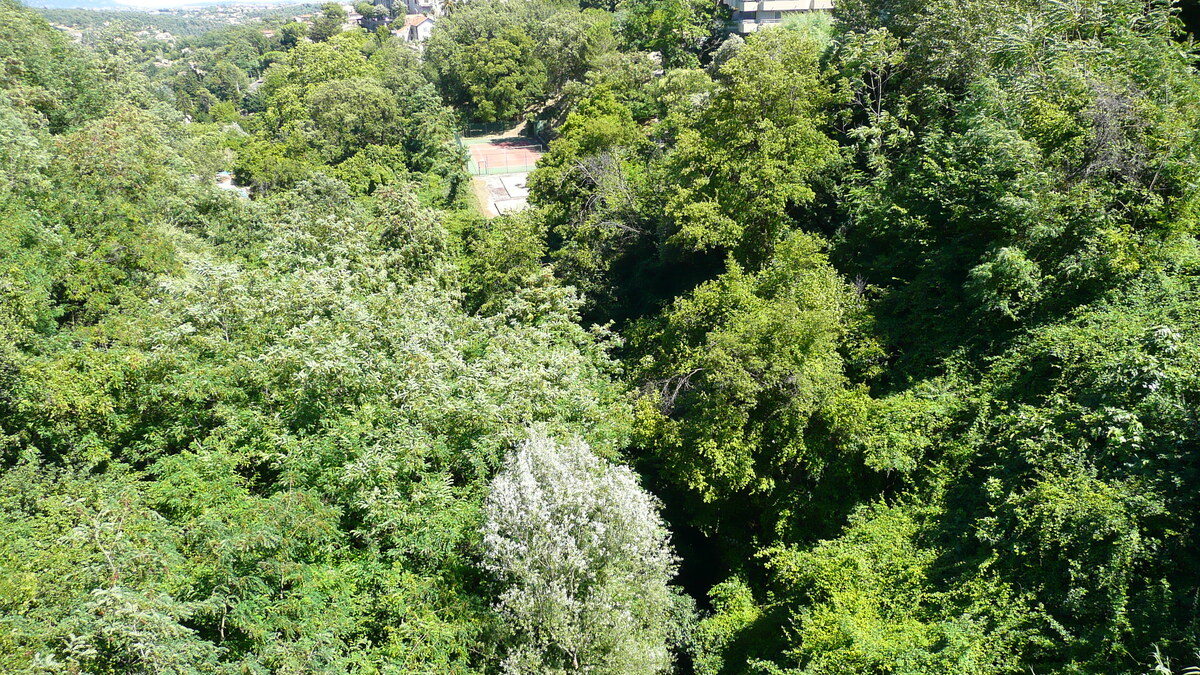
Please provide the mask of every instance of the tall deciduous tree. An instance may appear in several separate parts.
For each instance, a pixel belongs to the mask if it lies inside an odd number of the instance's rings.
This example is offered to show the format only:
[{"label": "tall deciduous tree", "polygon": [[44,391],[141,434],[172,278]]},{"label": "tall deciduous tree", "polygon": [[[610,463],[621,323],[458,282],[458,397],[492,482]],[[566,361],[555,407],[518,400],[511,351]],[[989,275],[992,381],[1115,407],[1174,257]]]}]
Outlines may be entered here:
[{"label": "tall deciduous tree", "polygon": [[306,104],[319,139],[319,147],[333,163],[341,161],[358,149],[370,145],[386,145],[399,139],[400,133],[396,126],[398,114],[395,96],[371,79],[359,78],[327,82],[313,89],[307,99]]},{"label": "tall deciduous tree", "polygon": [[834,100],[820,73],[821,43],[798,32],[774,30],[755,34],[718,72],[719,89],[694,123],[682,123],[674,151],[667,157],[663,170],[668,179],[674,178],[666,209],[675,226],[674,243],[699,250],[738,249],[745,259],[760,259],[788,231],[788,208],[813,200],[812,178],[836,158],[837,146],[822,130],[824,107]]},{"label": "tall deciduous tree", "polygon": [[703,0],[624,0],[617,5],[622,21],[621,32],[627,42],[636,48],[661,53],[664,66],[671,67],[695,66],[698,62],[697,55],[705,42],[718,26],[725,9],[723,5]]},{"label": "tall deciduous tree", "polygon": [[466,110],[473,117],[484,122],[515,119],[544,93],[547,80],[545,65],[535,58],[533,42],[527,34],[516,28],[509,28],[493,38],[480,38],[456,53],[444,78],[467,106]]},{"label": "tall deciduous tree", "polygon": [[639,406],[640,437],[667,483],[689,497],[704,529],[742,539],[759,523],[773,528],[772,521],[814,506],[813,495],[826,475],[843,475],[856,466],[850,456],[833,457],[834,447],[865,397],[847,386],[843,357],[858,308],[856,296],[830,266],[815,237],[797,232],[781,246],[777,258],[763,271],[751,275],[732,262],[731,270],[676,301],[657,322],[647,322],[635,332],[634,344],[648,354],[641,362],[644,395]]},{"label": "tall deciduous tree", "polygon": [[317,43],[325,41],[341,32],[343,24],[347,21],[347,15],[344,9],[337,3],[327,3],[322,6],[322,14],[315,19],[310,30],[310,38]]},{"label": "tall deciduous tree", "polygon": [[289,49],[294,47],[302,41],[308,34],[308,29],[306,25],[295,21],[285,24],[280,30],[280,42],[282,46]]}]

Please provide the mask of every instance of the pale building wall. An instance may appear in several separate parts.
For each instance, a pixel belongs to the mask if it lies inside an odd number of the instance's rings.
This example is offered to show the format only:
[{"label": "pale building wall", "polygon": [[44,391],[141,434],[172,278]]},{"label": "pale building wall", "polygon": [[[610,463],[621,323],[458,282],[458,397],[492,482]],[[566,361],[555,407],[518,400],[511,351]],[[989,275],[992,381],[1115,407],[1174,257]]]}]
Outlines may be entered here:
[{"label": "pale building wall", "polygon": [[815,11],[831,11],[834,6],[834,0],[724,0],[734,13],[732,29],[736,32],[744,34],[752,33],[764,27],[782,23],[790,16]]}]

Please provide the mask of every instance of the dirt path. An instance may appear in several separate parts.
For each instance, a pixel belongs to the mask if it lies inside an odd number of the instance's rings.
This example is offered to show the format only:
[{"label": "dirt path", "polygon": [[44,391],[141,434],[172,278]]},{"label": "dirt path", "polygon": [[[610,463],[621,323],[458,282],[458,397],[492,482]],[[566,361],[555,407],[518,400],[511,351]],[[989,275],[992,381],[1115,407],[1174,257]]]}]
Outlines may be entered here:
[{"label": "dirt path", "polygon": [[511,128],[492,134],[473,136],[469,137],[471,141],[496,140],[510,138],[514,138],[522,136],[522,132],[526,126],[527,122],[523,120],[518,122]]},{"label": "dirt path", "polygon": [[499,215],[492,207],[490,194],[484,177],[480,176],[473,176],[471,182],[472,193],[477,204],[479,212],[487,218],[491,218]]}]

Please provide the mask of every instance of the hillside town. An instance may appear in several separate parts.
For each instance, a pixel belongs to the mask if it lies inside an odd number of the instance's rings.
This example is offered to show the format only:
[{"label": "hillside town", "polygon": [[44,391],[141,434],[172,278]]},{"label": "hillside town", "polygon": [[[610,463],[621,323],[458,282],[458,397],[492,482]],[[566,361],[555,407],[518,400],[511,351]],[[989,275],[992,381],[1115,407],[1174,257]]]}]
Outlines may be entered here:
[{"label": "hillside town", "polygon": [[260,26],[259,33],[269,40],[285,40],[292,44],[300,37],[320,41],[336,33],[362,29],[375,34],[382,28],[390,34],[416,46],[428,39],[438,18],[445,14],[444,0],[406,0],[405,3],[348,3],[302,4],[282,7],[278,4],[258,3],[140,10],[126,9],[41,9],[51,25],[77,44],[89,30],[128,30],[132,38],[174,45],[181,39],[224,28]]},{"label": "hillside town", "polygon": [[[336,30],[342,32],[362,29],[374,33],[385,27],[389,34],[416,46],[428,39],[438,21],[447,11],[446,0],[383,0],[376,2],[309,4],[286,6],[267,3],[228,4],[142,10],[110,8],[99,10],[69,9],[41,9],[52,26],[78,43],[87,28],[123,25],[141,26],[132,34],[137,38],[173,44],[179,37],[227,27],[249,26],[263,23],[261,34],[270,40],[284,37],[286,24],[295,23],[303,30],[289,29],[292,35],[302,32],[307,35],[314,27],[323,35]],[[835,0],[721,0],[719,4],[726,8],[729,32],[745,35],[811,12],[832,12]]]}]

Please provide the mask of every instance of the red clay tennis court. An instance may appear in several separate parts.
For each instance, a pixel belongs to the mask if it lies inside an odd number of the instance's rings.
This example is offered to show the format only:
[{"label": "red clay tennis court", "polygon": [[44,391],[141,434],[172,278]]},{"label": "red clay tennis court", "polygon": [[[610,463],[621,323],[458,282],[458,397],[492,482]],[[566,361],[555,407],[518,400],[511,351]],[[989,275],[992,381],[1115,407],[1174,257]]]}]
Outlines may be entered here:
[{"label": "red clay tennis court", "polygon": [[503,174],[528,172],[533,170],[538,159],[544,153],[541,144],[534,140],[523,138],[500,138],[502,139],[462,139],[470,154],[469,170],[475,175]]}]

